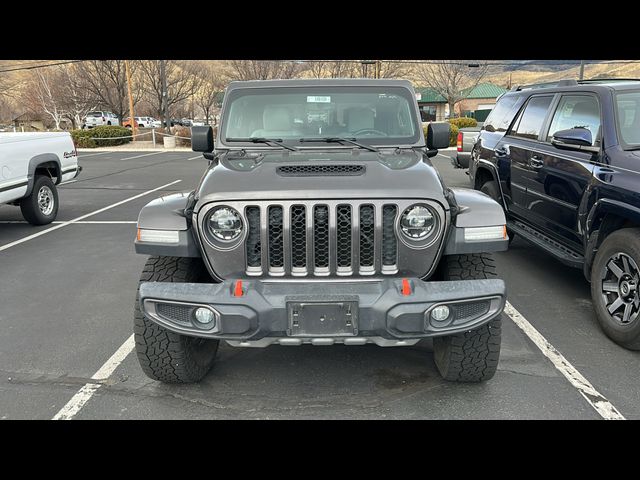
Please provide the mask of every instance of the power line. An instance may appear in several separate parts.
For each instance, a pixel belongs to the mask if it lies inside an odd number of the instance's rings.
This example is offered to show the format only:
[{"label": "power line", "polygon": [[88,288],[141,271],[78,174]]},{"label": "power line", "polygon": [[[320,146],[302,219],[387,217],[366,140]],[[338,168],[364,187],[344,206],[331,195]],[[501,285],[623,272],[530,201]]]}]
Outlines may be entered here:
[{"label": "power line", "polygon": [[0,70],[0,73],[15,71],[28,70],[50,67],[53,66],[69,64],[82,62],[85,60],[71,60],[73,61],[68,61],[52,63],[40,65],[22,67],[16,68],[12,68],[4,69]]}]

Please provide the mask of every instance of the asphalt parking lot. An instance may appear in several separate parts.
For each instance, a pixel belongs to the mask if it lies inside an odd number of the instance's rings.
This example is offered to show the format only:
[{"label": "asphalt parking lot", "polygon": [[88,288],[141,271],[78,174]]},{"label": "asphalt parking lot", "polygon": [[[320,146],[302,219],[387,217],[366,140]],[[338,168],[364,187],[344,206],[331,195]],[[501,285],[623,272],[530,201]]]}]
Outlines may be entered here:
[{"label": "asphalt parking lot", "polygon": [[[591,304],[589,286],[580,271],[569,269],[517,238],[508,252],[497,254],[499,274],[507,283],[510,304],[551,344],[546,347],[555,365],[509,315],[504,315],[502,351],[499,369],[493,380],[477,386],[444,382],[436,371],[428,341],[412,347],[383,348],[375,346],[290,347],[274,346],[263,349],[244,349],[221,345],[215,367],[201,384],[174,386],[151,381],[143,374],[131,349],[132,316],[138,278],[146,258],[135,254],[133,246],[138,212],[147,202],[162,194],[192,189],[205,167],[205,160],[191,152],[81,152],[80,163],[84,169],[77,181],[61,186],[58,223],[38,228],[23,223],[18,208],[0,205],[0,419],[50,419],[56,417],[84,419],[328,419],[601,419],[602,398],[580,385],[582,377],[625,418],[640,419],[640,354],[615,345],[600,331]],[[469,186],[464,170],[454,170],[444,154],[432,160],[449,186]],[[566,378],[554,352],[559,352],[581,377]]]}]

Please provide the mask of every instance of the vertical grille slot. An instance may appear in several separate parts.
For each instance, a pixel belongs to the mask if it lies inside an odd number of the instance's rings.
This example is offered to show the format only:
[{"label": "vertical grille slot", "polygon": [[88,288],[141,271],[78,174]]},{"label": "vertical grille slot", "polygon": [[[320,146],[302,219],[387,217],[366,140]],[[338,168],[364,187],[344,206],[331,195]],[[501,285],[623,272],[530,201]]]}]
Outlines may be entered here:
[{"label": "vertical grille slot", "polygon": [[375,224],[374,209],[373,205],[362,205],[360,208],[360,235],[359,239],[360,255],[360,268],[367,271],[373,270],[374,266],[374,242]]},{"label": "vertical grille slot", "polygon": [[316,269],[328,269],[329,265],[329,208],[325,205],[318,205],[314,207],[314,222],[313,231],[314,253],[314,265]]},{"label": "vertical grille slot", "polygon": [[261,248],[260,229],[260,208],[256,206],[251,206],[246,208],[246,215],[248,226],[246,245],[247,268],[255,270],[257,269],[261,270],[261,256],[262,252]]},{"label": "vertical grille slot", "polygon": [[306,239],[306,210],[304,205],[293,205],[291,208],[291,213],[290,228],[292,257],[291,258],[293,269],[306,269],[306,254],[307,250]]},{"label": "vertical grille slot", "polygon": [[383,270],[389,270],[389,267],[394,267],[397,263],[397,240],[395,234],[395,221],[397,213],[397,207],[394,205],[383,205],[383,212],[382,235],[382,260]]},{"label": "vertical grille slot", "polygon": [[336,249],[337,255],[336,264],[339,270],[345,271],[351,269],[352,260],[352,211],[350,205],[339,205],[336,210]]},{"label": "vertical grille slot", "polygon": [[268,212],[268,218],[269,222],[268,233],[269,249],[268,247],[269,257],[269,264],[270,270],[280,271],[284,271],[283,233],[283,211],[281,206],[270,206]]}]

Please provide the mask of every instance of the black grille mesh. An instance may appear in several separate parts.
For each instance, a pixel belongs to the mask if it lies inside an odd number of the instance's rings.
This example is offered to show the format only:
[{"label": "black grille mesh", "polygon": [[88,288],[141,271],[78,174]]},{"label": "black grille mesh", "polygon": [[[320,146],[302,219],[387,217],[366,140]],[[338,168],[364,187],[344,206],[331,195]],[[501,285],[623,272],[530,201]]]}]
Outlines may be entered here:
[{"label": "black grille mesh", "polygon": [[329,265],[329,226],[328,207],[325,205],[319,205],[314,207],[314,227],[313,231],[314,235],[314,251],[315,257],[314,264],[316,268],[327,268]]},{"label": "black grille mesh", "polygon": [[397,211],[397,207],[394,205],[384,205],[383,210],[382,253],[383,265],[391,266],[396,264],[397,248],[397,240],[395,234],[395,229],[394,225]]},{"label": "black grille mesh", "polygon": [[282,176],[346,176],[361,175],[364,173],[365,169],[364,165],[355,165],[351,164],[343,165],[337,165],[291,165],[278,167],[277,170],[278,174]]},{"label": "black grille mesh", "polygon": [[305,206],[301,205],[294,205],[291,209],[291,238],[292,260],[292,267],[297,268],[302,268],[306,266],[306,213]]},{"label": "black grille mesh", "polygon": [[158,303],[156,306],[156,311],[160,316],[165,317],[174,321],[186,324],[191,324],[191,315],[193,308],[188,306],[182,305],[162,303]]},{"label": "black grille mesh", "polygon": [[283,214],[282,207],[276,206],[271,206],[269,209],[269,229],[268,233],[269,243],[269,267],[280,268],[284,266],[283,243]]},{"label": "black grille mesh", "polygon": [[479,302],[460,304],[455,305],[455,320],[461,320],[478,317],[485,314],[489,311],[490,305],[490,301],[482,301],[484,302]]},{"label": "black grille mesh", "polygon": [[372,205],[362,205],[360,208],[360,266],[365,267],[370,267],[374,266],[374,232],[375,228],[374,221],[374,209]]},{"label": "black grille mesh", "polygon": [[260,228],[260,207],[252,206],[246,208],[246,214],[248,225],[248,231],[246,245],[247,265],[250,267],[261,267],[261,251]]},{"label": "black grille mesh", "polygon": [[337,254],[337,267],[351,267],[352,242],[351,240],[352,232],[351,205],[339,205],[337,208],[336,228],[337,232],[337,242],[336,246]]}]

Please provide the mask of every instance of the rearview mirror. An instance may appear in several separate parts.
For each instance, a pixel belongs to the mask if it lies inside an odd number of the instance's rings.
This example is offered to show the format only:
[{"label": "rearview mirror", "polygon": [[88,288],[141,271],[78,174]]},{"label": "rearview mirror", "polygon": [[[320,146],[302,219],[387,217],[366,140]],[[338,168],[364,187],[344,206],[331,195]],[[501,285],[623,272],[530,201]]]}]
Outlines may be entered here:
[{"label": "rearview mirror", "polygon": [[559,131],[554,133],[551,143],[558,148],[563,149],[588,151],[594,153],[598,152],[600,148],[592,146],[593,140],[591,131],[585,128],[573,128]]},{"label": "rearview mirror", "polygon": [[430,150],[444,149],[449,147],[450,126],[448,122],[442,122],[440,123],[429,123],[427,129],[427,148]]},{"label": "rearview mirror", "polygon": [[214,147],[213,131],[210,126],[197,126],[191,128],[191,138],[192,150],[196,152],[209,153],[213,151]]}]

